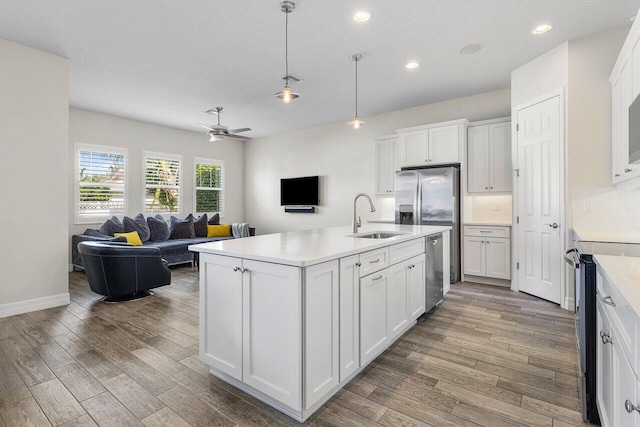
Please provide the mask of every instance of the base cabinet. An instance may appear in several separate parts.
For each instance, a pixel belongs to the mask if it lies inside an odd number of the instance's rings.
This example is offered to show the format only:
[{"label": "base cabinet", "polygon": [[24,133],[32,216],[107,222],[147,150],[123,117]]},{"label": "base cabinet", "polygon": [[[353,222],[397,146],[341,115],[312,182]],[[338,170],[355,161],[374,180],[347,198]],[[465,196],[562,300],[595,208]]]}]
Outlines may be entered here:
[{"label": "base cabinet", "polygon": [[360,343],[361,349],[360,358],[361,366],[364,366],[374,359],[386,347],[389,340],[388,329],[387,298],[389,282],[388,268],[381,272],[372,274],[361,279],[360,282]]},{"label": "base cabinet", "polygon": [[463,243],[464,253],[463,270],[465,275],[506,280],[511,280],[511,252],[510,227],[496,227],[464,226],[464,232]]}]

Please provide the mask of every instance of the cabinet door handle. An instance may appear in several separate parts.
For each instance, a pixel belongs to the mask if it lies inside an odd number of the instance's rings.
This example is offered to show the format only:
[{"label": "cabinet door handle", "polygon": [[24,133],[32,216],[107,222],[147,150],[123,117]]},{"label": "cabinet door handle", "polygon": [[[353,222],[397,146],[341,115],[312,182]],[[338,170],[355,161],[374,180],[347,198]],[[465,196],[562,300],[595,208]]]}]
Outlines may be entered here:
[{"label": "cabinet door handle", "polygon": [[485,241],[486,245],[487,244],[491,243],[489,241]]},{"label": "cabinet door handle", "polygon": [[632,171],[632,169],[630,168],[625,168],[624,171],[626,173],[628,173]]},{"label": "cabinet door handle", "polygon": [[490,188],[491,189],[493,189],[492,185]]},{"label": "cabinet door handle", "polygon": [[632,413],[634,411],[640,412],[640,405],[634,405],[631,401],[627,399],[625,402],[625,409],[628,413]]},{"label": "cabinet door handle", "polygon": [[490,187],[485,187],[486,190],[490,189],[488,188]]},{"label": "cabinet door handle", "polygon": [[605,344],[605,345],[612,342],[612,340],[610,337],[610,335],[601,330],[600,332],[600,336],[603,344]]},{"label": "cabinet door handle", "polygon": [[368,262],[371,264],[377,263],[381,261],[380,260],[378,257],[378,259],[370,261]]},{"label": "cabinet door handle", "polygon": [[433,246],[437,245],[438,241],[439,240],[435,239],[432,241],[432,245],[435,245]]},{"label": "cabinet door handle", "polygon": [[234,266],[233,269],[234,272],[240,271],[241,269],[240,267],[236,266]]},{"label": "cabinet door handle", "polygon": [[242,268],[240,269],[241,273],[244,273],[249,272],[249,269],[247,268]]},{"label": "cabinet door handle", "polygon": [[611,296],[601,297],[602,302],[606,304],[611,306],[616,307],[616,304],[612,301],[612,297]]},{"label": "cabinet door handle", "polygon": [[613,175],[615,176],[613,177],[620,177],[621,175],[617,173]]},{"label": "cabinet door handle", "polygon": [[383,277],[383,275],[378,275],[380,276],[371,279],[372,281],[376,281],[382,279]]},{"label": "cabinet door handle", "polygon": [[357,267],[361,267],[361,263],[360,262],[356,262],[355,265]]}]

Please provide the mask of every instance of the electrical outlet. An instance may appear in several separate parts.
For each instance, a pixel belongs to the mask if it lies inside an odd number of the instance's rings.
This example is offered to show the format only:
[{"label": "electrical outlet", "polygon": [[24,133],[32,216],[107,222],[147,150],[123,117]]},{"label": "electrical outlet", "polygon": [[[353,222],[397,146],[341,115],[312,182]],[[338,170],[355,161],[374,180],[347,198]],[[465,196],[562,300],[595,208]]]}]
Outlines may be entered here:
[{"label": "electrical outlet", "polygon": [[590,202],[584,202],[584,208],[583,206],[584,212],[591,212],[592,210],[592,203]]}]

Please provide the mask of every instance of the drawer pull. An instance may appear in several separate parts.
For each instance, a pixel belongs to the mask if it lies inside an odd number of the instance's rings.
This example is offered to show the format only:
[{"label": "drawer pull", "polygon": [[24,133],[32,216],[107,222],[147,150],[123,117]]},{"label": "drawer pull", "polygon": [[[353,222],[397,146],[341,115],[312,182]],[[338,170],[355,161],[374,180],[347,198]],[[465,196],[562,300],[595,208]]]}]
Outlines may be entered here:
[{"label": "drawer pull", "polygon": [[361,263],[360,262],[356,262],[355,265],[357,267],[361,267]]},{"label": "drawer pull", "polygon": [[634,405],[631,401],[627,399],[625,402],[625,409],[628,413],[632,413],[634,411],[640,412],[640,405]]},{"label": "drawer pull", "polygon": [[378,275],[380,276],[371,279],[372,281],[376,281],[382,279],[383,277],[383,275]]},{"label": "drawer pull", "polygon": [[490,230],[480,230],[481,233],[492,233],[492,231]]},{"label": "drawer pull", "polygon": [[602,302],[606,304],[611,306],[616,307],[616,304],[612,301],[612,297],[611,296],[608,296],[601,298]]},{"label": "drawer pull", "polygon": [[371,264],[377,263],[380,262],[380,258],[378,258],[378,259],[370,261],[368,262]]},{"label": "drawer pull", "polygon": [[604,331],[601,330],[600,332],[600,336],[603,344],[605,344],[605,345],[612,342],[612,341],[609,334],[605,334]]}]

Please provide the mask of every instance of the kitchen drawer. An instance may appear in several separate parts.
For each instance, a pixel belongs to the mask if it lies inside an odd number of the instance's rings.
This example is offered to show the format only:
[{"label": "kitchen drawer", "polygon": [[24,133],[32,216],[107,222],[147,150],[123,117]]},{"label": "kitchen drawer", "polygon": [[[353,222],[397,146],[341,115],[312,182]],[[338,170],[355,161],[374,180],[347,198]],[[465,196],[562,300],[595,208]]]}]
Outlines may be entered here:
[{"label": "kitchen drawer", "polygon": [[490,226],[464,226],[463,232],[465,236],[492,237],[506,238],[510,238],[510,227]]},{"label": "kitchen drawer", "polygon": [[386,247],[381,249],[371,251],[360,254],[360,277],[362,277],[385,268],[389,266],[389,249],[390,248]]},{"label": "kitchen drawer", "polygon": [[390,247],[389,264],[392,265],[404,260],[408,259],[414,256],[419,255],[425,252],[425,237],[398,244],[394,245]]},{"label": "kitchen drawer", "polygon": [[599,273],[597,275],[597,291],[599,299],[612,324],[616,331],[616,335],[620,346],[628,359],[632,362],[632,367],[637,376],[638,370],[636,347],[636,342],[637,324],[638,320],[633,309],[627,301],[622,296],[618,289],[614,286]]}]

